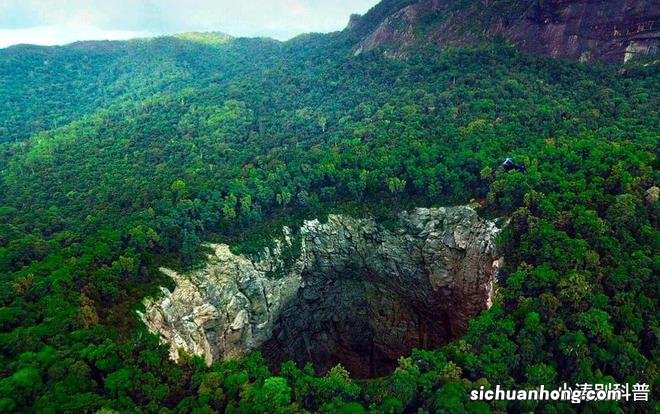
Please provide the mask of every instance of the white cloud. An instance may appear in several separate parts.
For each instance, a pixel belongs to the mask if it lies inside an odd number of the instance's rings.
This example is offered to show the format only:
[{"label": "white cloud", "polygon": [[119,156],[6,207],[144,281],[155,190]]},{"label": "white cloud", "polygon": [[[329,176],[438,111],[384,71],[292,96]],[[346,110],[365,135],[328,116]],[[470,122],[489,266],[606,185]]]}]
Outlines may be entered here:
[{"label": "white cloud", "polygon": [[237,36],[268,36],[283,40],[305,32],[327,32],[342,29],[347,22],[350,14],[356,12],[363,13],[378,2],[378,0],[129,0],[3,0],[0,4],[0,47],[18,43],[28,43],[49,45],[67,43],[77,40],[122,39],[152,35],[169,34],[191,31],[220,31]]}]

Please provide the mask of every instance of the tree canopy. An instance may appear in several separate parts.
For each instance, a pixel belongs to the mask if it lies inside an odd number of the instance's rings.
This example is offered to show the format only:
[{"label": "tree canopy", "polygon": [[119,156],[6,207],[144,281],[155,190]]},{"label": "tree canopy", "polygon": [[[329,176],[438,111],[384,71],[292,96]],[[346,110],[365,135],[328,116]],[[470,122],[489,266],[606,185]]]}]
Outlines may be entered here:
[{"label": "tree canopy", "polygon": [[[658,65],[633,66],[624,70],[521,54],[502,44],[443,50],[423,50],[405,59],[389,59],[376,52],[354,56],[342,34],[304,36],[283,44],[266,40],[230,40],[218,43],[182,38],[44,48],[18,47],[0,50],[0,304],[0,412],[377,412],[571,412],[581,409],[568,403],[531,402],[470,402],[470,389],[497,384],[514,388],[582,382],[657,382],[658,200],[648,193],[658,182]],[[156,269],[163,264],[183,268],[198,263],[201,242],[261,240],[282,223],[339,210],[383,216],[414,206],[446,205],[479,201],[482,214],[510,218],[501,241],[506,259],[495,304],[472,322],[465,337],[442,348],[402,355],[396,372],[385,378],[359,382],[339,365],[324,376],[289,362],[273,374],[258,353],[240,361],[223,361],[206,368],[201,358],[185,356],[178,365],[168,359],[168,350],[138,322],[135,313],[143,297],[170,283]],[[507,156],[524,163],[527,171],[505,171],[498,167]],[[648,403],[621,404],[623,411],[647,411]],[[613,411],[615,406],[593,404],[592,410]]]}]

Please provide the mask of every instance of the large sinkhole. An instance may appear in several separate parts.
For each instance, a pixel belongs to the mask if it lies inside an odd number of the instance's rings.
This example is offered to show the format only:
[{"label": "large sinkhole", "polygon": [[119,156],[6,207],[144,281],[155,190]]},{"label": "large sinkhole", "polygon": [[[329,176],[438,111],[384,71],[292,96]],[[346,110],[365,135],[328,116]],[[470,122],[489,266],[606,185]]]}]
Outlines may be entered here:
[{"label": "large sinkhole", "polygon": [[203,355],[208,363],[221,359],[238,358],[259,349],[275,371],[283,361],[293,360],[299,364],[312,362],[317,372],[323,373],[340,363],[356,377],[384,376],[392,371],[399,357],[407,355],[414,348],[435,348],[465,333],[468,321],[490,305],[496,273],[501,261],[493,242],[499,230],[494,222],[482,218],[470,207],[447,208],[419,209],[401,214],[396,223],[383,226],[372,220],[333,215],[326,222],[308,221],[297,231],[288,230],[257,258],[233,254],[226,245],[215,245],[205,268],[186,274],[164,269],[177,283],[173,292],[163,288],[163,297],[145,300],[145,312],[141,316],[151,331],[159,333],[170,345],[171,357],[176,360],[182,351]]},{"label": "large sinkhole", "polygon": [[294,360],[301,365],[310,360],[318,371],[324,372],[339,362],[356,377],[370,377],[384,375],[392,370],[400,356],[408,354],[412,348],[429,348],[441,345],[462,332],[461,324],[448,311],[450,298],[442,292],[433,292],[431,288],[414,282],[404,285],[399,284],[394,274],[373,274],[370,269],[352,263],[331,272],[325,272],[321,275],[309,273],[302,276],[306,282],[292,301],[285,306],[274,325],[272,337],[262,345],[261,349],[265,358],[275,367],[288,360]]}]

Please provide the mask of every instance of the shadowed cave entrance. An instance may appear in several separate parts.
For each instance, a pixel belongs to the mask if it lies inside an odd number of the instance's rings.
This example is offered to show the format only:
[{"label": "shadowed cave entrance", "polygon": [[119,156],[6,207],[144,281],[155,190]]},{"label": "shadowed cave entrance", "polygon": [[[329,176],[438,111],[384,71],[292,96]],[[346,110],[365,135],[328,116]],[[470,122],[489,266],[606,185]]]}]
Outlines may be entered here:
[{"label": "shadowed cave entrance", "polygon": [[[348,266],[319,274],[312,272],[303,273],[304,283],[295,298],[285,305],[274,326],[272,337],[262,345],[261,351],[273,369],[277,369],[283,361],[292,360],[301,365],[312,361],[317,372],[324,373],[337,364],[341,364],[356,377],[367,378],[390,374],[396,366],[399,357],[408,355],[413,348],[433,348],[444,344],[462,333],[460,324],[452,323],[447,308],[451,309],[448,294],[442,290],[434,291],[431,286],[403,286],[396,282],[398,278],[385,274],[375,274],[369,269],[354,263]],[[410,278],[416,281],[428,280],[428,277]]]}]

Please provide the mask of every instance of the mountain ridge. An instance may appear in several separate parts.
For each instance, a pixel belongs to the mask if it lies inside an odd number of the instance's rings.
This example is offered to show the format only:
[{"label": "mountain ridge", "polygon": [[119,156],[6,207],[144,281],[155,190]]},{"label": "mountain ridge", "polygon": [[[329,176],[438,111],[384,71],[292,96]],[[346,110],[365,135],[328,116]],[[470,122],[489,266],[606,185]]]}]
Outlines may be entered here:
[{"label": "mountain ridge", "polygon": [[[411,56],[416,48],[432,46],[432,48],[476,46],[501,39],[524,52],[585,61],[601,61],[618,64],[628,62],[638,56],[653,56],[657,51],[659,38],[658,26],[660,8],[650,1],[607,0],[601,10],[590,19],[589,6],[593,6],[592,0],[483,0],[476,2],[460,0],[384,0],[362,16],[352,15],[345,31],[323,34],[303,34],[284,42],[266,38],[237,38],[221,32],[194,32],[121,41],[81,41],[62,46],[16,45],[0,50],[0,96],[6,97],[0,104],[0,141],[15,141],[60,126],[103,107],[117,104],[127,99],[141,99],[157,93],[172,91],[219,76],[224,77],[241,72],[242,65],[226,66],[230,55],[263,61],[277,60],[284,49],[289,56],[299,55],[313,49],[333,49],[333,56],[379,52],[392,57]],[[45,83],[52,86],[44,90],[34,87]],[[92,78],[92,82],[82,80]]]}]

